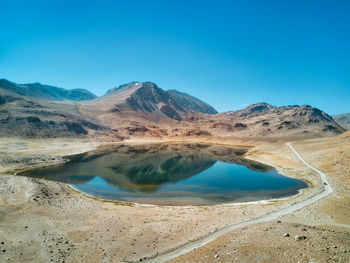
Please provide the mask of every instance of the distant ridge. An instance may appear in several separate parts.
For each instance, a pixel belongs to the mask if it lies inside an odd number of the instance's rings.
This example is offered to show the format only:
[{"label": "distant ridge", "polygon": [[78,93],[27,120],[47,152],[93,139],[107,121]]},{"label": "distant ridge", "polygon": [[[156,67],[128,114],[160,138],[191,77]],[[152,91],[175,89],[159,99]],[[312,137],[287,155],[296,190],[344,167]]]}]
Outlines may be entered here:
[{"label": "distant ridge", "polygon": [[350,129],[350,113],[343,113],[345,114],[334,115],[332,116],[334,120],[344,128],[346,129]]},{"label": "distant ridge", "polygon": [[250,136],[256,135],[265,136],[277,135],[278,134],[281,136],[289,134],[299,134],[322,133],[329,133],[338,134],[344,132],[344,130],[338,123],[334,121],[332,117],[319,109],[308,105],[293,105],[277,107],[266,103],[256,103],[249,106],[242,110],[220,113],[216,115],[215,121],[220,121],[220,124],[214,124],[215,127],[224,127],[227,131],[236,130],[241,133]]},{"label": "distant ridge", "polygon": [[19,95],[31,98],[39,99],[44,100],[55,100],[59,101],[66,100],[79,101],[90,100],[96,98],[97,96],[87,90],[83,89],[75,89],[69,90],[48,85],[44,85],[40,83],[18,84],[12,82],[5,79],[0,79],[0,88]]},{"label": "distant ridge", "polygon": [[[1,78],[0,83],[0,137],[19,137],[42,138],[71,137],[82,137],[98,133],[102,134],[107,131],[111,133],[112,131],[95,121],[95,120],[84,115],[79,110],[79,104],[75,101],[97,97],[86,90],[77,89],[73,90],[67,90],[37,83],[20,85]],[[114,133],[117,139],[117,134]]]}]

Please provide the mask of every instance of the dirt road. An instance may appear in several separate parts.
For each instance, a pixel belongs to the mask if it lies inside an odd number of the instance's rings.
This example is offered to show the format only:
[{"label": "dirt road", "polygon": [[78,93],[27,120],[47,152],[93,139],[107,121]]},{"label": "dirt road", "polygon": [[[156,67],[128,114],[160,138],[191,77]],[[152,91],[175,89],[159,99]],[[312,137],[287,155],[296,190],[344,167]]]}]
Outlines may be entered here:
[{"label": "dirt road", "polygon": [[303,159],[301,155],[294,149],[291,143],[287,143],[287,145],[300,161],[306,166],[318,174],[320,178],[323,185],[323,190],[318,194],[311,197],[307,199],[293,204],[283,209],[276,211],[271,212],[260,217],[245,221],[226,227],[215,232],[209,234],[203,238],[187,244],[167,253],[158,256],[147,260],[144,262],[153,263],[158,263],[165,262],[187,253],[204,245],[228,233],[240,228],[246,227],[252,225],[270,221],[303,208],[329,195],[333,190],[329,183],[325,174],[314,167]]}]

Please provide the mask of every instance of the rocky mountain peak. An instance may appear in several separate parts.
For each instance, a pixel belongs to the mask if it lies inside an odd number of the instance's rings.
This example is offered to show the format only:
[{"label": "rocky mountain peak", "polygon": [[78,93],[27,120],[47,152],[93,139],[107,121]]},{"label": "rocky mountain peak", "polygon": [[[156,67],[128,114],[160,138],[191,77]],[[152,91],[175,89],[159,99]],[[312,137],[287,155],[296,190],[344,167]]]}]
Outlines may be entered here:
[{"label": "rocky mountain peak", "polygon": [[242,117],[255,116],[266,113],[268,111],[273,108],[275,108],[275,106],[273,106],[267,103],[263,102],[259,103],[258,103],[247,106],[245,109],[234,112],[234,114],[239,116]]},{"label": "rocky mountain peak", "polygon": [[113,110],[114,112],[118,112],[125,106],[126,106],[137,112],[145,112],[154,114],[157,116],[164,116],[181,121],[183,117],[188,111],[193,111],[202,113],[213,114],[217,113],[217,111],[209,105],[200,100],[185,93],[179,92],[175,90],[165,91],[152,82],[147,81],[145,82],[133,82],[121,85],[110,90],[104,95],[108,97],[112,96],[115,103]]},{"label": "rocky mountain peak", "polygon": [[110,89],[105,93],[105,97],[107,95],[109,95],[120,92],[121,91],[127,89],[132,88],[136,85],[140,83],[141,82],[135,81],[132,82],[120,85],[116,87]]}]

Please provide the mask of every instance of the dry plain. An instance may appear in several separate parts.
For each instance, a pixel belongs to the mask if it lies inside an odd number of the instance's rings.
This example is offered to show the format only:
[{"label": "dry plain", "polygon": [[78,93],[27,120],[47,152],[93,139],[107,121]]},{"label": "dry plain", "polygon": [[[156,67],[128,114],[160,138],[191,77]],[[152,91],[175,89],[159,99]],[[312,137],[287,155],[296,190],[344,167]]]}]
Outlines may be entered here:
[{"label": "dry plain", "polygon": [[[12,175],[17,171],[31,167],[58,163],[63,161],[63,156],[92,150],[106,143],[89,140],[65,140],[59,139],[37,140],[2,139],[0,147],[1,160],[0,217],[1,222],[0,235],[0,262],[136,262],[153,258],[236,223],[262,216],[267,213],[287,207],[291,204],[308,198],[322,191],[322,186],[317,175],[300,162],[283,141],[274,142],[237,139],[212,141],[230,146],[244,145],[250,147],[247,157],[275,167],[284,175],[298,178],[307,182],[309,187],[296,196],[285,199],[262,202],[211,206],[146,206],[120,202],[104,201],[84,195],[61,183]],[[172,262],[350,262],[350,197],[349,193],[350,139],[348,132],[335,137],[293,142],[295,149],[312,165],[326,173],[334,191],[331,195],[309,206],[273,221],[254,225],[229,233],[202,247],[169,261]],[[305,240],[295,241],[295,235],[306,236]]]}]

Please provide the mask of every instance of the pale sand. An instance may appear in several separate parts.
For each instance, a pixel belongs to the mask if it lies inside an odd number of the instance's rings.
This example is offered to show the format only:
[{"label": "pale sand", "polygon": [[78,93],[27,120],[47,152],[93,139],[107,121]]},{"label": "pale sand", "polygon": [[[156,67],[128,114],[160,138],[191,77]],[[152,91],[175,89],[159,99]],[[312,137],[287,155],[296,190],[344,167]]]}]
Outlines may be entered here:
[{"label": "pale sand", "polygon": [[[229,225],[263,215],[267,212],[284,208],[290,204],[309,197],[321,191],[319,177],[304,166],[284,144],[259,144],[249,152],[249,157],[277,167],[281,173],[303,179],[314,185],[300,195],[284,200],[251,204],[191,207],[161,207],[133,206],[121,203],[103,202],[75,192],[64,184],[8,175],[0,176],[0,218],[1,222],[0,235],[0,259],[5,261],[22,262],[48,262],[52,261],[79,262],[120,262],[137,261],[141,258],[150,257],[166,252]],[[87,141],[83,142],[71,141],[65,142],[63,147],[61,140],[45,141],[22,141],[14,140],[2,140],[0,153],[18,156],[33,156],[31,165],[49,161],[44,159],[40,162],[40,155],[60,157],[49,162],[61,162],[60,156],[94,149],[101,143]],[[344,246],[344,239],[341,235],[348,235],[348,228],[339,226],[349,225],[345,216],[342,221],[337,221],[338,227],[331,223],[330,229],[336,227],[340,232],[334,235],[340,246]],[[211,248],[218,242],[223,242],[225,236],[200,248],[200,255],[209,257],[205,262],[211,262],[213,258]],[[295,221],[306,216],[310,219],[317,212],[308,207],[289,216]],[[197,250],[174,260],[180,262],[197,262]],[[27,166],[25,162],[17,163],[8,162],[0,168],[2,173],[15,168]],[[261,227],[251,226],[246,229],[253,229],[257,237],[266,225],[275,223],[264,223]],[[280,236],[276,235],[274,239],[269,240],[269,245],[278,247]],[[283,224],[278,224],[279,228],[289,230],[288,225],[283,218]],[[214,259],[218,262],[224,262],[222,256]],[[240,263],[242,258],[235,260],[236,256],[229,259]],[[294,242],[290,249],[302,242]],[[295,143],[295,147],[299,152],[299,143]],[[279,252],[272,259],[278,259]],[[240,141],[231,144],[244,144]],[[234,235],[243,230],[236,230]],[[342,213],[341,207],[336,209]],[[336,194],[339,190],[335,185]],[[345,203],[345,210],[349,210]],[[324,221],[329,223],[328,217]],[[324,254],[331,256],[330,252]],[[260,257],[256,257],[258,263]]]},{"label": "pale sand", "polygon": [[[350,140],[334,137],[293,143],[295,148],[307,162],[326,173],[329,182],[334,190],[331,195],[300,210],[284,216],[277,220],[256,225],[234,231],[196,250],[168,262],[290,262],[350,262],[350,175],[349,171],[350,165]],[[288,167],[293,170],[299,171],[299,167],[295,166],[294,157],[290,155],[282,143],[264,145],[254,148],[250,152],[252,158],[271,165]],[[294,240],[295,235],[306,236],[306,240],[298,241]],[[287,232],[290,237],[284,237]]]}]

